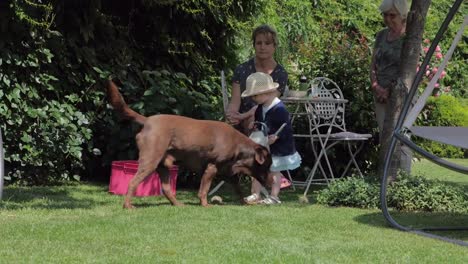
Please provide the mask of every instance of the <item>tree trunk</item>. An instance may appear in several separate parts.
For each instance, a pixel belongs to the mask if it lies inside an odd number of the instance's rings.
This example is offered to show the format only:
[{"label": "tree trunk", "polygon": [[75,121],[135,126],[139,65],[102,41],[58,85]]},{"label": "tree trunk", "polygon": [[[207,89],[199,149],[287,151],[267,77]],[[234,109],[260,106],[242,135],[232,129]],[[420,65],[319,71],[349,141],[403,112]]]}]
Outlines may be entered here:
[{"label": "tree trunk", "polygon": [[[389,147],[396,123],[401,112],[408,90],[412,83],[416,74],[417,65],[421,51],[421,46],[427,12],[431,2],[430,0],[413,0],[410,11],[407,18],[406,35],[403,45],[401,54],[400,71],[400,75],[394,88],[391,92],[389,100],[387,104],[386,115],[381,140],[381,149],[379,155],[379,174],[383,175],[384,170],[385,156]],[[390,180],[395,180],[399,169],[404,169],[408,174],[410,166],[404,166],[405,160],[402,161],[402,157],[410,162],[412,157],[411,152],[408,147],[403,146],[398,142],[393,153],[392,162],[389,167],[388,175]],[[405,157],[402,153],[402,151],[410,155]]]}]

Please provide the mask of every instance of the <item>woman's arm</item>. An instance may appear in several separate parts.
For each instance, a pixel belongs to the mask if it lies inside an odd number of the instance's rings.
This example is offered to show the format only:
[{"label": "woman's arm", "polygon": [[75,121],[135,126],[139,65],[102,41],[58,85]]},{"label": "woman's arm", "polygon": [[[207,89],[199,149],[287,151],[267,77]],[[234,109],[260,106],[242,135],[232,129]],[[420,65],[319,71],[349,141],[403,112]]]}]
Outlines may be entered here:
[{"label": "woman's arm", "polygon": [[374,90],[377,88],[378,84],[376,74],[376,54],[378,51],[378,49],[374,49],[372,53],[372,58],[370,66],[370,73],[371,89]]},{"label": "woman's arm", "polygon": [[375,48],[373,52],[370,69],[370,71],[371,89],[376,96],[378,101],[381,103],[385,103],[387,101],[389,94],[388,90],[383,87],[378,83],[377,76],[376,55],[377,51],[378,53],[378,48]]},{"label": "woman's arm", "polygon": [[230,123],[235,125],[239,123],[244,120],[249,119],[253,117],[257,108],[257,106],[252,107],[250,110],[244,113],[239,113],[239,111],[241,100],[240,84],[236,83],[233,83],[231,101],[228,107],[226,115],[228,120]]}]

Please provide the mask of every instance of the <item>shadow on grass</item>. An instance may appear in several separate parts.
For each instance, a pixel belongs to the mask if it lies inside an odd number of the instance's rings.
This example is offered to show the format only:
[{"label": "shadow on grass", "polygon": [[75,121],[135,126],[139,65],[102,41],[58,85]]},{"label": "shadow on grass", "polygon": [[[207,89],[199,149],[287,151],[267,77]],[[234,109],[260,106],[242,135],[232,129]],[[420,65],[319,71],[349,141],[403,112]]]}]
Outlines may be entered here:
[{"label": "shadow on grass", "polygon": [[[162,206],[172,206],[172,205],[163,194],[159,196],[135,197],[132,200],[132,204],[137,208],[144,208]],[[187,206],[195,206],[200,205],[199,200],[197,196],[197,192],[195,190],[181,189],[177,189],[176,196],[177,200]],[[121,195],[122,202],[125,196]]]},{"label": "shadow on grass", "polygon": [[79,186],[56,186],[34,187],[22,187],[10,186],[4,189],[3,198],[0,202],[0,208],[8,210],[17,210],[29,208],[34,209],[89,209],[98,206],[108,205],[114,203],[113,199],[103,199],[103,193],[107,193],[107,190],[105,186],[93,185],[87,185],[87,187]]},{"label": "shadow on grass", "polygon": [[[303,196],[305,188],[301,187],[296,187],[295,190],[291,186],[280,190],[279,197],[283,204],[284,203],[291,205],[295,204],[299,206],[303,206],[312,205],[315,203],[315,191],[319,190],[324,188],[326,186],[320,185],[311,185],[307,196],[309,203],[304,204],[300,200]],[[212,196],[219,196],[223,198],[223,203],[227,205],[241,205],[241,200],[245,197],[251,194],[250,190],[251,186],[250,182],[242,182],[241,185],[242,194],[241,198],[234,190],[234,187],[229,183],[223,184],[221,188],[212,195],[208,197],[209,202]],[[193,192],[197,192],[199,190],[192,190]],[[216,187],[216,184],[212,185]],[[270,192],[269,188],[267,192]],[[262,192],[262,198],[264,195]]]},{"label": "shadow on grass", "polygon": [[[60,186],[41,186],[27,187],[9,186],[5,188],[2,199],[0,202],[0,210],[42,209],[90,209],[102,206],[114,206],[121,207],[124,197],[121,195],[113,195],[108,193],[108,186],[104,184],[88,183],[84,184]],[[250,182],[241,182],[242,198],[235,192],[233,186],[227,182],[216,193],[208,197],[209,203],[212,196],[217,195],[222,197],[224,205],[237,205],[241,206],[241,199],[250,194]],[[134,197],[132,201],[135,207],[139,207],[143,208],[156,206],[170,206],[170,204],[164,196],[153,196],[149,197]],[[304,188],[294,190],[290,187],[280,191],[280,199],[289,206],[305,206],[309,205],[299,203],[299,197],[303,196]],[[200,202],[197,196],[198,189],[178,189],[176,194],[178,200],[188,206],[199,206]],[[313,191],[322,187],[313,186],[308,194],[310,205],[314,202]]]},{"label": "shadow on grass", "polygon": [[[432,227],[468,227],[468,214],[450,213],[422,212],[390,212],[395,221],[401,225],[412,228],[418,229]],[[360,223],[378,227],[391,228],[390,224],[387,223],[382,213],[373,213],[357,216],[354,220]],[[444,236],[450,238],[468,241],[468,230],[456,230],[454,231],[428,231],[426,232]]]}]

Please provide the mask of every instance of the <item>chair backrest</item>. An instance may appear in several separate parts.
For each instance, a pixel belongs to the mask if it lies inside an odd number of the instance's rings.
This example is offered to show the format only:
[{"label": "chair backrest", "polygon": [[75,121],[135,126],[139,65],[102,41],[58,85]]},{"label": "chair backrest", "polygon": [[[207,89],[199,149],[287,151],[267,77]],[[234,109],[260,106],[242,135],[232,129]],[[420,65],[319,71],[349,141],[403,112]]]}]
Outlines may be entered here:
[{"label": "chair backrest", "polygon": [[2,138],[1,129],[0,130],[0,201],[2,198],[3,193],[4,177],[4,157],[3,146],[3,142]]},{"label": "chair backrest", "polygon": [[[325,127],[335,129],[339,132],[346,131],[345,120],[345,102],[321,102],[319,103],[309,104],[307,110],[312,116],[315,125],[310,129],[316,130]],[[344,99],[341,89],[335,82],[328,78],[324,77],[318,77],[311,80],[309,84],[308,96],[315,97],[322,99]]]},{"label": "chair backrest", "polygon": [[224,113],[226,113],[229,101],[229,97],[227,89],[226,81],[224,72],[225,71],[221,70],[221,89],[222,93],[223,107]]}]

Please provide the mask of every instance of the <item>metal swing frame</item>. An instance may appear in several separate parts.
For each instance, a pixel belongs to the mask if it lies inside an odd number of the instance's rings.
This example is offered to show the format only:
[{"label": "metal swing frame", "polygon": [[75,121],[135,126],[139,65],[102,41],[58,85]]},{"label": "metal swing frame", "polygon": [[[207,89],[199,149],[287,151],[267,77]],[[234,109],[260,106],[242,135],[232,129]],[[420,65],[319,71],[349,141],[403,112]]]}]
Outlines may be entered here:
[{"label": "metal swing frame", "polygon": [[[380,196],[381,208],[383,214],[388,223],[392,226],[400,230],[414,233],[420,235],[441,240],[463,246],[468,246],[468,242],[462,240],[454,239],[439,235],[427,232],[428,231],[441,231],[468,230],[468,226],[456,227],[437,227],[415,228],[405,226],[397,222],[390,214],[387,204],[387,199],[388,173],[392,158],[397,142],[397,140],[406,145],[421,155],[433,162],[448,169],[463,173],[468,175],[468,167],[459,165],[445,160],[422,149],[410,140],[406,135],[409,132],[405,120],[409,112],[412,100],[417,92],[419,84],[423,76],[424,70],[428,64],[439,42],[460,6],[463,0],[456,0],[447,15],[434,39],[420,68],[416,75],[404,104],[391,139],[390,145],[385,158],[384,171],[381,184]],[[463,32],[463,28],[466,24],[468,20],[468,16],[465,16],[461,31],[461,35]],[[463,131],[468,130],[468,128],[462,128]]]}]

